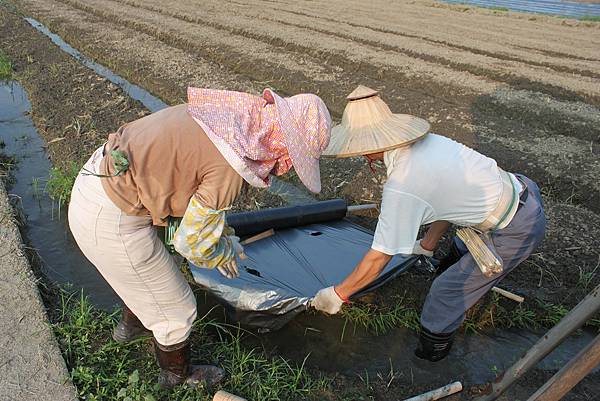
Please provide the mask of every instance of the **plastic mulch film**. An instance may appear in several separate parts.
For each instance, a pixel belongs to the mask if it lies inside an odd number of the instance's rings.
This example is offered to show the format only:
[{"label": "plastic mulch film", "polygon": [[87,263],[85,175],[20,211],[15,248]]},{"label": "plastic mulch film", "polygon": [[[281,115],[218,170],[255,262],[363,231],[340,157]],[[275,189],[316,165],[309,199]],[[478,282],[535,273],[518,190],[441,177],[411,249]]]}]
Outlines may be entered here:
[{"label": "plastic mulch film", "polygon": [[[223,302],[229,306],[232,317],[243,325],[271,330],[279,329],[295,316],[308,308],[309,302],[320,289],[340,283],[351,272],[371,247],[373,236],[371,232],[346,220],[337,220],[328,222],[278,230],[272,236],[245,246],[246,259],[238,261],[241,277],[234,279],[227,279],[216,270],[204,269],[190,264],[190,268],[196,282],[207,289]],[[397,255],[390,262],[378,278],[370,286],[355,294],[354,298],[371,291],[401,274],[417,262],[418,257]]]}]

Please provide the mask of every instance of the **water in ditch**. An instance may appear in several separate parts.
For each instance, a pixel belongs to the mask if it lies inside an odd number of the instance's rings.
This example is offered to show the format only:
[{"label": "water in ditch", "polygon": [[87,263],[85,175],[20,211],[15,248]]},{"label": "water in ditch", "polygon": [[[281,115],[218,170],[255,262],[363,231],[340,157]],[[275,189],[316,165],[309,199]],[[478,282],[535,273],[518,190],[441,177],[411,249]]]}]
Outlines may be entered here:
[{"label": "water in ditch", "polygon": [[[496,331],[493,336],[479,335],[459,336],[451,356],[436,365],[417,360],[411,354],[416,342],[415,333],[405,329],[396,329],[385,335],[376,337],[357,328],[345,326],[342,319],[304,313],[280,331],[247,338],[248,344],[261,346],[300,363],[310,353],[307,364],[328,371],[365,375],[388,374],[392,370],[398,379],[416,384],[428,384],[434,376],[441,380],[461,379],[473,383],[482,383],[493,379],[495,375],[510,365],[537,340],[540,334],[526,331]],[[61,283],[71,283],[75,289],[82,288],[95,304],[108,309],[116,304],[117,298],[96,271],[80,253],[69,232],[64,211],[60,212],[43,193],[43,181],[36,180],[47,177],[50,164],[45,149],[45,144],[36,131],[28,115],[30,108],[25,91],[17,82],[0,85],[0,137],[6,144],[5,153],[15,155],[19,162],[15,173],[16,183],[10,192],[19,197],[28,218],[27,234],[32,246],[36,248],[44,261],[47,275],[52,279]],[[61,48],[101,75],[122,87],[129,95],[139,100],[148,108],[155,111],[166,105],[142,88],[133,85],[104,67],[87,59],[35,20],[27,20],[44,34],[53,35],[52,40]],[[592,339],[592,334],[583,332],[569,338],[564,344],[538,365],[545,369],[558,369]],[[296,204],[314,201],[305,192],[283,181],[278,181],[272,190],[290,203]],[[200,315],[210,307],[211,302],[199,305]]]},{"label": "water in ditch", "polygon": [[47,179],[51,165],[46,152],[46,143],[39,135],[29,115],[30,104],[24,89],[18,82],[4,82],[0,86],[0,139],[5,145],[1,152],[15,157],[17,162],[14,172],[15,183],[9,192],[20,204],[27,217],[26,234],[31,246],[35,249],[41,258],[44,272],[51,281],[62,283],[72,283],[75,288],[82,288],[94,303],[103,308],[112,309],[119,299],[97,271],[80,252],[69,231],[66,218],[66,210],[62,209],[44,193]]}]

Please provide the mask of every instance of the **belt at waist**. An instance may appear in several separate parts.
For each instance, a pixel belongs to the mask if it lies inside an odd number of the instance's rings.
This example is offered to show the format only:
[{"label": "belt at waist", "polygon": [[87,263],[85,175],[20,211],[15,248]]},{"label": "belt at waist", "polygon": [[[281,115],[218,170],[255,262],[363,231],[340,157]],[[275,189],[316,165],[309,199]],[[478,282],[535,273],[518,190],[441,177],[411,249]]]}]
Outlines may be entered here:
[{"label": "belt at waist", "polygon": [[[500,228],[512,218],[516,212],[519,206],[520,196],[509,174],[503,170],[499,168],[500,175],[502,182],[502,191],[499,202],[496,207],[484,221],[472,227],[480,231],[492,231]],[[527,194],[525,183],[521,183],[523,189],[525,189],[522,193]],[[524,199],[520,201],[524,202]]]}]

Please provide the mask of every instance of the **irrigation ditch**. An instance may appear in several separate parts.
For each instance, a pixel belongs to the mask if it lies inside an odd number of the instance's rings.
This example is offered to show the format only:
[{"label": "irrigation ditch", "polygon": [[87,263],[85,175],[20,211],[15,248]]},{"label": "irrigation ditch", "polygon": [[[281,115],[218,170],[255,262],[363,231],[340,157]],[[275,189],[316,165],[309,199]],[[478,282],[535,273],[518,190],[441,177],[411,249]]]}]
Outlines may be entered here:
[{"label": "irrigation ditch", "polygon": [[[45,180],[52,168],[48,156],[67,178],[70,162],[77,163],[118,124],[164,106],[162,101],[82,55],[55,35],[50,38],[59,48],[54,48],[47,39],[31,29],[14,13],[1,10],[4,27],[17,28],[17,41],[22,47],[12,47],[6,51],[16,59],[17,76],[33,96],[30,112],[25,90],[15,82],[7,93],[18,113],[31,113],[41,136],[30,134],[22,137],[20,127],[3,130],[4,152],[15,156],[18,162],[12,191],[22,199],[22,206],[28,217],[26,233],[31,245],[39,251],[48,280],[71,285],[74,290],[83,289],[89,300],[63,295],[57,305],[50,305],[57,335],[81,396],[112,400],[119,391],[122,396],[153,396],[172,399],[206,399],[207,394],[188,392],[182,388],[171,394],[160,393],[149,380],[156,372],[145,343],[139,342],[126,349],[110,342],[107,334],[114,321],[111,311],[116,302],[115,296],[80,253],[70,237],[63,212],[44,192]],[[285,399],[395,399],[459,379],[471,386],[470,392],[477,393],[478,385],[492,379],[536,341],[539,332],[520,329],[499,329],[474,335],[467,330],[459,337],[454,352],[447,362],[436,365],[421,362],[409,356],[415,342],[413,327],[419,304],[418,296],[404,303],[409,296],[405,290],[396,297],[400,308],[387,308],[380,326],[371,319],[378,311],[365,303],[339,320],[306,313],[279,332],[255,335],[231,328],[208,294],[196,288],[201,306],[200,314],[209,314],[213,319],[202,319],[196,328],[197,357],[224,364],[231,376],[225,388],[256,399],[280,398]],[[583,330],[545,359],[533,375],[521,383],[507,399],[513,400],[537,386],[588,342],[592,335]],[[274,194],[251,193],[237,206],[241,209],[282,204],[282,197],[287,202],[305,202],[311,200],[289,183],[279,182]],[[503,318],[509,321],[518,317],[533,327],[552,324],[567,309],[559,304],[547,304],[547,308],[518,311],[511,307]],[[493,296],[475,311],[468,322],[474,331],[494,326],[480,322],[502,317],[503,302]],[[582,400],[597,392],[598,372],[580,385],[569,399]],[[45,91],[64,93],[63,104],[54,104],[64,116],[53,117]],[[27,23],[46,36],[51,33],[40,23],[28,17]],[[430,277],[414,274],[407,278],[407,284],[429,281]],[[78,140],[83,145],[75,151],[68,145],[61,151],[55,148]],[[398,287],[388,289],[379,298],[398,292]],[[60,136],[48,138],[47,131],[61,132]],[[269,369],[277,373],[279,380],[269,376]],[[123,362],[117,371],[111,370],[119,361]],[[44,78],[35,73],[55,74]],[[103,388],[93,381],[100,378]],[[50,56],[53,62],[42,66]],[[69,79],[77,84],[68,88]],[[544,313],[549,321],[541,322]]]}]

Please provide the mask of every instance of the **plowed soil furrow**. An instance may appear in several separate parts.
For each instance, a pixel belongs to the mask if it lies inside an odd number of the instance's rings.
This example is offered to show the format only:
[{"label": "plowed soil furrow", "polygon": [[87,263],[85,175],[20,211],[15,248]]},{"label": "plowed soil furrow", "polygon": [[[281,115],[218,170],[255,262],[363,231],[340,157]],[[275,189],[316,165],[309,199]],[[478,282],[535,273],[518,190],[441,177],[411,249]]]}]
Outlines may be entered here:
[{"label": "plowed soil furrow", "polygon": [[292,2],[285,4],[264,3],[260,0],[251,0],[251,4],[258,8],[264,7],[268,9],[284,9],[288,11],[300,12],[318,18],[325,16],[339,22],[350,22],[363,27],[404,32],[460,44],[465,41],[478,40],[484,43],[497,43],[501,45],[512,46],[522,44],[541,50],[547,49],[549,43],[556,51],[563,51],[569,55],[577,55],[598,60],[597,47],[600,43],[600,31],[595,28],[583,28],[559,26],[550,26],[546,24],[539,24],[529,21],[523,21],[523,29],[519,28],[518,21],[509,17],[487,16],[487,20],[481,20],[481,15],[468,14],[426,7],[419,7],[416,12],[411,5],[405,5],[407,9],[397,10],[381,5],[363,4],[354,8],[349,4],[330,3],[326,6],[317,8],[312,2]]},{"label": "plowed soil furrow", "polygon": [[[468,71],[476,75],[492,77],[501,82],[511,83],[511,77],[520,76],[532,81],[537,81],[549,85],[557,85],[570,87],[579,92],[590,84],[600,83],[600,73],[587,69],[580,69],[576,66],[557,65],[545,62],[538,62],[531,60],[474,49],[449,45],[445,43],[403,35],[391,34],[373,34],[373,30],[338,24],[333,28],[326,22],[320,23],[313,20],[302,23],[291,23],[275,15],[271,18],[265,17],[266,13],[249,15],[254,18],[262,18],[268,22],[273,22],[296,28],[307,29],[324,34],[385,50],[397,51],[415,58],[440,64],[450,66],[457,70]],[[593,66],[587,65],[582,68],[595,68],[600,71],[600,62]],[[359,47],[356,51],[361,52]]]},{"label": "plowed soil furrow", "polygon": [[[582,203],[589,204],[600,191],[593,178],[597,171],[595,161],[598,151],[599,131],[593,128],[600,115],[594,107],[586,109],[581,125],[576,117],[577,103],[562,102],[551,97],[536,102],[528,96],[520,98],[507,89],[498,92],[499,85],[490,81],[485,89],[478,88],[479,94],[488,92],[491,97],[480,96],[473,102],[464,97],[444,96],[440,90],[445,85],[452,88],[451,79],[415,88],[414,80],[407,79],[412,88],[406,91],[396,89],[398,78],[411,76],[394,70],[392,63],[380,68],[362,55],[343,56],[345,49],[351,44],[371,56],[397,52],[383,49],[378,40],[391,47],[394,42],[394,34],[375,32],[372,38],[365,35],[367,30],[352,32],[347,28],[315,33],[315,29],[325,30],[321,20],[311,27],[309,17],[302,17],[306,27],[290,27],[282,21],[255,23],[276,16],[269,9],[258,13],[251,8],[234,6],[224,11],[220,2],[210,1],[202,3],[202,8],[191,7],[196,3],[185,0],[166,6],[155,0],[142,3],[136,0],[87,1],[71,0],[24,1],[46,17],[52,15],[57,26],[62,26],[66,35],[75,36],[72,32],[82,32],[82,49],[90,48],[93,54],[101,53],[109,60],[113,54],[128,54],[141,61],[133,65],[139,77],[145,63],[150,62],[149,76],[157,77],[153,70],[160,71],[168,82],[188,81],[178,85],[177,92],[183,95],[184,87],[199,70],[191,68],[194,62],[201,62],[201,73],[210,78],[221,65],[221,75],[216,79],[207,79],[208,86],[237,88],[244,87],[257,92],[261,85],[256,82],[266,78],[291,93],[297,88],[288,75],[277,78],[246,67],[251,64],[270,65],[269,54],[278,51],[281,56],[293,61],[301,59],[308,60],[308,68],[297,62],[292,73],[300,73],[307,88],[318,88],[338,118],[343,106],[343,95],[357,82],[386,88],[386,96],[393,108],[431,117],[434,130],[455,135],[467,143],[478,146],[468,132],[478,132],[484,141],[493,141],[506,152],[520,152],[534,160],[533,164],[560,187],[587,187],[592,196],[578,196]],[[539,147],[546,143],[555,143],[554,135],[569,149],[579,149],[574,160],[557,157]],[[322,71],[331,71],[340,82],[313,79],[311,67],[320,62]],[[151,58],[153,48],[178,60],[160,67],[160,57]],[[574,171],[587,166],[589,174],[579,174],[574,180],[558,175],[558,171]],[[250,62],[235,68],[250,50],[252,54]],[[447,46],[430,44],[428,51],[435,52],[437,48],[448,52]],[[369,44],[356,43],[365,37],[375,43]],[[440,102],[447,98],[452,102],[443,108]],[[552,103],[557,111],[544,114]],[[487,122],[498,118],[503,123],[496,125]],[[120,65],[127,65],[127,58],[112,56],[121,59]],[[408,38],[402,37],[402,45],[409,47]],[[468,122],[471,112],[474,116],[472,128]],[[492,149],[490,156],[504,156]],[[519,138],[510,148],[512,136]],[[328,39],[337,34],[349,37]],[[169,65],[179,73],[169,72]],[[222,56],[228,50],[230,58]],[[251,51],[258,45],[259,52]],[[154,27],[160,22],[162,29]],[[43,10],[39,4],[47,4]]]},{"label": "plowed soil furrow", "polygon": [[[205,46],[208,37],[191,40],[184,35],[163,31],[156,33],[154,24],[144,23],[133,17],[125,19],[109,12],[98,11],[81,4],[75,3],[86,12],[91,12],[96,16],[119,27],[127,26],[155,36],[170,46],[174,46],[187,52],[192,52],[213,61],[226,66],[248,78],[290,93],[308,90],[321,94],[328,103],[334,115],[339,116],[343,107],[345,95],[358,83],[364,83],[378,87],[389,84],[391,97],[400,96],[399,101],[407,96],[420,100],[413,103],[402,105],[404,110],[424,115],[429,114],[436,104],[452,105],[452,111],[460,109],[458,100],[463,94],[451,87],[445,90],[448,95],[440,98],[439,85],[432,85],[428,86],[428,82],[406,80],[403,74],[392,71],[383,82],[370,78],[364,77],[362,73],[356,73],[362,66],[358,64],[351,65],[352,70],[343,72],[345,78],[326,84],[322,81],[313,81],[304,76],[287,72],[282,67],[274,68],[267,68],[263,62],[256,61],[245,57],[236,59],[236,54],[228,53],[219,48]],[[402,81],[405,85],[398,89],[402,95],[394,95],[395,90],[395,82]],[[21,2],[34,10],[37,2],[31,1],[25,1]],[[37,15],[43,20],[48,17],[44,12]],[[77,21],[63,22],[63,23],[77,24]],[[365,69],[372,73],[372,69],[368,65]],[[457,129],[448,129],[449,133]],[[72,5],[71,1],[64,4]],[[163,23],[165,18],[159,18]],[[135,48],[130,50],[136,52]]]},{"label": "plowed soil furrow", "polygon": [[[499,59],[491,51],[484,54],[470,52],[413,37],[377,32],[369,28],[361,28],[341,22],[323,21],[314,18],[295,16],[292,23],[283,10],[274,10],[267,9],[258,11],[252,6],[235,7],[227,12],[208,16],[222,26],[229,21],[235,22],[235,26],[250,31],[261,30],[261,35],[266,36],[264,32],[270,33],[274,23],[296,28],[312,30],[326,35],[333,36],[384,49],[398,51],[416,58],[434,61],[441,64],[462,66],[462,68],[473,71],[489,68],[486,75],[518,71],[521,75],[548,83],[554,82],[562,76],[577,82],[584,76],[600,79],[600,73],[589,70],[590,68],[600,70],[600,64],[573,67],[523,61],[514,57],[504,57]],[[192,8],[186,1],[166,7],[159,1],[142,2],[130,0],[124,2],[140,7],[146,8],[180,18],[190,19],[189,15],[199,15],[198,11]],[[554,68],[559,72],[567,72],[570,74],[555,74],[559,77],[547,73],[548,67]],[[239,19],[240,11],[248,17],[245,21]],[[256,23],[256,19],[265,19],[267,23]],[[362,49],[359,45],[354,52],[360,53]],[[203,21],[208,17],[202,12]],[[278,38],[285,41],[285,35]],[[460,64],[455,60],[461,60]]]},{"label": "plowed soil furrow", "polygon": [[[176,14],[165,10],[168,14],[160,14],[163,19],[163,23],[167,23],[171,29],[182,32],[184,26],[197,26],[201,24],[221,31],[223,36],[231,36],[244,43],[244,47],[254,47],[255,43],[263,43],[257,47],[272,44],[279,47],[280,51],[289,48],[297,51],[287,53],[287,59],[293,59],[303,53],[312,55],[316,63],[319,55],[323,58],[325,51],[338,55],[343,53],[352,42],[336,39],[329,36],[322,37],[307,29],[291,30],[286,26],[271,24],[265,29],[256,34],[246,28],[248,24],[260,26],[251,19],[233,16],[225,16],[213,17],[208,14],[198,16],[194,18],[190,17],[190,13],[181,13],[174,17],[169,16]],[[372,64],[375,69],[388,68],[393,68],[400,71],[408,77],[420,77],[425,76],[440,82],[449,82],[453,85],[475,91],[480,88],[491,90],[496,86],[484,78],[480,78],[461,71],[454,71],[432,62],[423,61],[396,52],[388,51],[383,52],[379,49],[369,46],[362,46],[360,51],[347,54],[349,59],[348,66],[364,63]],[[130,8],[139,14],[141,7],[152,9],[148,11],[156,18],[156,9],[136,3]],[[254,57],[271,56],[252,51]],[[316,79],[311,74],[307,74],[309,79]],[[265,58],[263,62],[269,62],[269,58]],[[125,11],[121,8],[121,14]]]},{"label": "plowed soil furrow", "polygon": [[[488,35],[492,41],[505,41],[512,42],[533,41],[542,49],[546,47],[544,43],[551,42],[552,46],[561,45],[568,49],[569,46],[578,45],[577,49],[569,49],[572,51],[581,52],[580,47],[592,51],[600,41],[600,32],[597,26],[591,28],[564,25],[563,20],[555,18],[539,22],[530,20],[522,20],[503,15],[491,15],[484,13],[468,13],[451,11],[447,9],[428,6],[422,2],[411,3],[401,2],[389,2],[382,0],[367,3],[361,2],[347,2],[343,0],[335,0],[322,7],[317,8],[310,1],[286,2],[283,6],[293,8],[299,6],[314,12],[336,10],[338,20],[353,15],[358,18],[369,17],[378,19],[377,25],[402,26],[411,22],[418,23],[426,23],[427,30],[437,30],[466,36],[479,35]],[[584,32],[594,36],[589,37],[582,43],[582,36]],[[423,32],[424,25],[415,25]],[[553,19],[560,23],[552,23]]]},{"label": "plowed soil furrow", "polygon": [[[142,33],[136,33],[120,23],[103,19],[82,11],[74,10],[67,5],[53,1],[23,2],[36,17],[47,23],[51,23],[53,29],[60,33],[69,41],[89,50],[92,56],[115,68],[134,82],[153,89],[164,98],[182,100],[186,84],[196,84],[203,86],[202,80],[193,79],[173,82],[174,73],[166,70],[165,75],[157,77],[153,70],[153,65],[142,62],[128,65],[128,60],[146,60],[155,47],[168,59],[171,57],[180,64],[176,66],[175,71],[185,71],[189,77],[194,72],[193,63],[188,63],[189,55],[179,60],[177,55],[180,51]],[[401,95],[398,101],[403,103],[403,110],[422,115],[430,115],[434,109],[439,109],[440,103],[431,93],[439,95],[439,90],[426,91],[421,83],[416,82],[413,89],[407,88],[409,82],[405,81],[405,86],[400,89]],[[312,87],[320,91],[335,115],[340,116],[343,105],[343,98],[357,81],[349,80],[329,87],[317,84]],[[257,80],[254,74],[255,90],[250,90],[255,93],[264,86],[271,86],[277,88],[286,87],[293,93],[295,88],[288,85],[287,76],[279,76],[274,80],[271,75],[265,79]],[[110,46],[99,36],[105,35],[114,36],[114,31],[128,30],[123,36],[131,35],[131,46],[125,46],[117,39],[109,39]],[[446,120],[444,115],[444,121],[449,121],[444,132],[458,132],[462,123],[455,120]],[[445,107],[446,112],[458,113],[463,108],[455,104],[451,107]],[[240,79],[247,81],[251,77],[240,67],[237,71],[241,71]],[[376,86],[381,84],[361,78],[359,82]],[[232,83],[230,89],[245,90],[238,84]],[[66,9],[79,12],[77,16],[65,14]],[[407,98],[420,100],[407,104],[401,100]],[[157,79],[161,81],[171,81],[171,86],[166,82],[154,83]],[[46,4],[46,9],[40,9],[40,4]],[[466,118],[466,112],[460,112],[462,118]],[[138,71],[131,66],[144,67]],[[212,86],[210,80],[204,86]],[[220,76],[228,69],[222,69]],[[175,96],[171,93],[177,87]],[[221,53],[216,53],[219,60]],[[454,100],[450,94],[447,98]],[[223,87],[219,83],[215,87]],[[194,57],[199,52],[193,52]]]},{"label": "plowed soil furrow", "polygon": [[240,11],[248,9],[259,17],[276,15],[283,20],[290,21],[290,16],[295,16],[297,22],[313,26],[325,26],[335,32],[341,27],[353,33],[364,32],[374,32],[404,37],[450,48],[511,61],[517,61],[538,66],[549,67],[558,71],[570,71],[584,75],[598,77],[597,71],[600,67],[600,59],[587,59],[582,57],[575,60],[567,54],[542,52],[535,49],[521,46],[514,46],[481,39],[481,31],[473,38],[458,35],[453,31],[442,31],[439,26],[425,32],[412,20],[408,20],[397,27],[392,26],[377,28],[380,23],[378,19],[367,16],[359,18],[352,14],[341,16],[337,13],[329,13],[333,17],[328,17],[322,12],[314,13],[299,11],[293,11],[287,8],[274,7],[257,12],[255,6],[243,3],[232,2],[240,7]]},{"label": "plowed soil furrow", "polygon": [[[264,24],[256,24],[256,19],[264,15],[264,10],[244,18],[232,9],[230,16],[226,13],[202,13],[190,7],[185,3],[166,6],[156,1],[141,2],[132,0],[122,0],[123,3],[167,15],[190,22],[209,24],[216,28],[247,37],[251,37],[286,48],[288,43],[316,56],[323,52],[338,54],[345,52],[350,59],[364,62],[367,57],[371,62],[390,67],[398,67],[388,52],[400,52],[416,59],[441,65],[448,65],[459,71],[468,71],[475,75],[491,77],[503,82],[535,88],[536,82],[540,82],[538,90],[556,92],[556,86],[572,88],[573,91],[597,97],[600,92],[600,81],[594,78],[600,75],[587,70],[588,76],[575,75],[572,68],[569,73],[562,72],[548,73],[548,68],[531,66],[524,63],[495,59],[491,57],[439,47],[426,43],[417,43],[413,40],[396,36],[381,37],[381,34],[371,35],[366,32],[352,32],[352,28],[341,34],[335,31],[282,21],[271,20]],[[306,36],[313,30],[312,38],[306,41]],[[382,50],[373,55],[373,50],[378,48]],[[332,38],[340,38],[341,42]],[[444,57],[437,56],[444,53]],[[341,26],[337,26],[339,32]]]},{"label": "plowed soil furrow", "polygon": [[200,55],[215,50],[221,51],[223,60],[245,58],[256,64],[262,60],[265,67],[278,68],[284,72],[303,74],[308,79],[330,81],[334,79],[335,75],[325,67],[321,65],[306,59],[293,58],[283,54],[275,47],[263,42],[231,35],[206,25],[198,25],[142,9],[111,1],[91,0],[87,1],[69,0],[61,0],[62,2],[112,21],[116,22],[156,37],[173,45],[195,51],[201,51]]},{"label": "plowed soil furrow", "polygon": [[[53,1],[39,0],[28,4],[29,10],[36,15],[43,15],[45,24],[55,32],[67,38],[73,45],[84,53],[90,54],[101,63],[114,69],[131,81],[139,83],[172,103],[183,102],[186,98],[186,90],[189,85],[195,86],[255,92],[261,91],[262,86],[246,78],[208,60],[199,57],[193,53],[187,53],[177,48],[169,46],[153,37],[118,24],[108,22],[78,9]],[[138,77],[144,76],[143,83]]]}]

